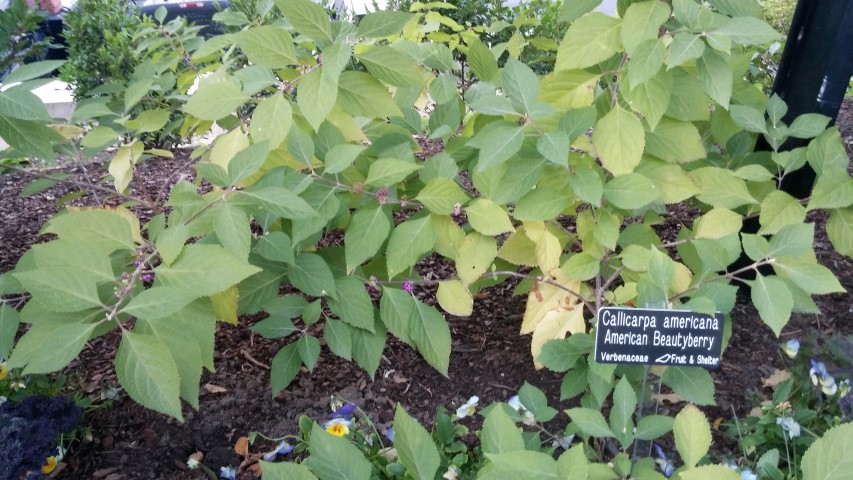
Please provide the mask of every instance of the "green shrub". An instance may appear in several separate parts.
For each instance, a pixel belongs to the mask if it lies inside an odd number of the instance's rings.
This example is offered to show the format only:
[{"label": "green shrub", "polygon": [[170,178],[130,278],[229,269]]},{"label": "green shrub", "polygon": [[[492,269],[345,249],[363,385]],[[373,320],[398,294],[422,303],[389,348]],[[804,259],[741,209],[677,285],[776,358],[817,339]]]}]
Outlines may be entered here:
[{"label": "green shrub", "polygon": [[764,12],[767,22],[783,35],[787,35],[791,24],[795,8],[798,0],[764,0]]},{"label": "green shrub", "polygon": [[66,18],[64,35],[67,42],[68,62],[62,67],[60,76],[62,80],[74,85],[74,96],[78,99],[82,98],[91,90],[105,83],[116,82],[123,83],[130,79],[137,64],[132,38],[141,21],[128,0],[80,0],[74,10],[70,12]]},{"label": "green shrub", "polygon": [[47,42],[38,40],[31,34],[39,29],[40,23],[43,19],[34,7],[28,7],[23,0],[13,0],[6,10],[0,10],[0,72],[4,72],[14,65],[22,63],[26,60],[37,57],[44,52]]}]

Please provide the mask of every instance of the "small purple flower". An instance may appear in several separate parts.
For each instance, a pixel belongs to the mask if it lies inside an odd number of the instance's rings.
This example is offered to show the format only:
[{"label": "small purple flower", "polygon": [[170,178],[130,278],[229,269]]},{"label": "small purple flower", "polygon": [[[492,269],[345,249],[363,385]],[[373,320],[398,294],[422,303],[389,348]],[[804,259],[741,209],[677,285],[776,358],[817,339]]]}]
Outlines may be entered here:
[{"label": "small purple flower", "polygon": [[386,432],[385,436],[389,441],[389,442],[393,443],[395,435],[395,431],[393,427],[389,427]]},{"label": "small purple flower", "polygon": [[661,469],[665,477],[669,478],[673,474],[675,470],[675,466],[668,460],[660,446],[656,444],[653,444],[658,457],[656,460],[656,462]]},{"label": "small purple flower", "polygon": [[273,461],[278,455],[286,455],[294,450],[294,446],[289,444],[287,441],[281,441],[274,450],[268,452],[263,455],[263,460],[269,462]]},{"label": "small purple flower", "polygon": [[351,420],[354,412],[357,408],[355,404],[347,403],[336,410],[329,415],[329,418],[333,419],[336,418],[342,418],[346,420]]},{"label": "small purple flower", "polygon": [[409,293],[413,293],[414,287],[412,282],[408,280],[404,281],[402,286],[403,290],[404,290]]}]

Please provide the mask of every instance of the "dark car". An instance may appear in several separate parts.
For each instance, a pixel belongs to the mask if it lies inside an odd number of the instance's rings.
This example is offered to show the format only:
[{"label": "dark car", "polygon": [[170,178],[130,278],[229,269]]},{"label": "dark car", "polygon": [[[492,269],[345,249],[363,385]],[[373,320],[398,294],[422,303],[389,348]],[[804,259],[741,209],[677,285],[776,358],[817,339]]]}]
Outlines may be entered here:
[{"label": "dark car", "polygon": [[167,13],[164,21],[167,22],[179,16],[186,18],[188,24],[192,23],[204,27],[201,32],[203,36],[207,37],[224,32],[221,25],[213,21],[213,15],[227,8],[229,4],[227,0],[198,0],[194,1],[174,0],[140,0],[136,2],[141,14],[153,16],[160,7],[165,7]]}]

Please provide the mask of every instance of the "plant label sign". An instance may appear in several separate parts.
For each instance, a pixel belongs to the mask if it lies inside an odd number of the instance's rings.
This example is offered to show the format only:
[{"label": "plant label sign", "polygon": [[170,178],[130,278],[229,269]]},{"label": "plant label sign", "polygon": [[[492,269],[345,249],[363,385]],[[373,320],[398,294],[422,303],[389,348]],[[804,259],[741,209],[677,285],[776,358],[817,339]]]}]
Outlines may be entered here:
[{"label": "plant label sign", "polygon": [[721,357],[724,322],[722,313],[718,312],[713,316],[684,310],[650,309],[614,307],[605,307],[598,310],[594,358],[597,363],[690,366],[712,369],[719,367]]}]

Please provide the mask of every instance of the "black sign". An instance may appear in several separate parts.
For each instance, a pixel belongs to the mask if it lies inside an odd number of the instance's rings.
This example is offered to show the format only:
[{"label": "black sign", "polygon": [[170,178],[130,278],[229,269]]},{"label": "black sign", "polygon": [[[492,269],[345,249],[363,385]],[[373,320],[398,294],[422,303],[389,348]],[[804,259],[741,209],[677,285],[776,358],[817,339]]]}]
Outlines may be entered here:
[{"label": "black sign", "polygon": [[598,310],[595,349],[595,361],[599,363],[689,366],[711,369],[719,367],[722,348],[724,322],[722,313],[718,312],[713,316],[680,310],[605,307]]}]

